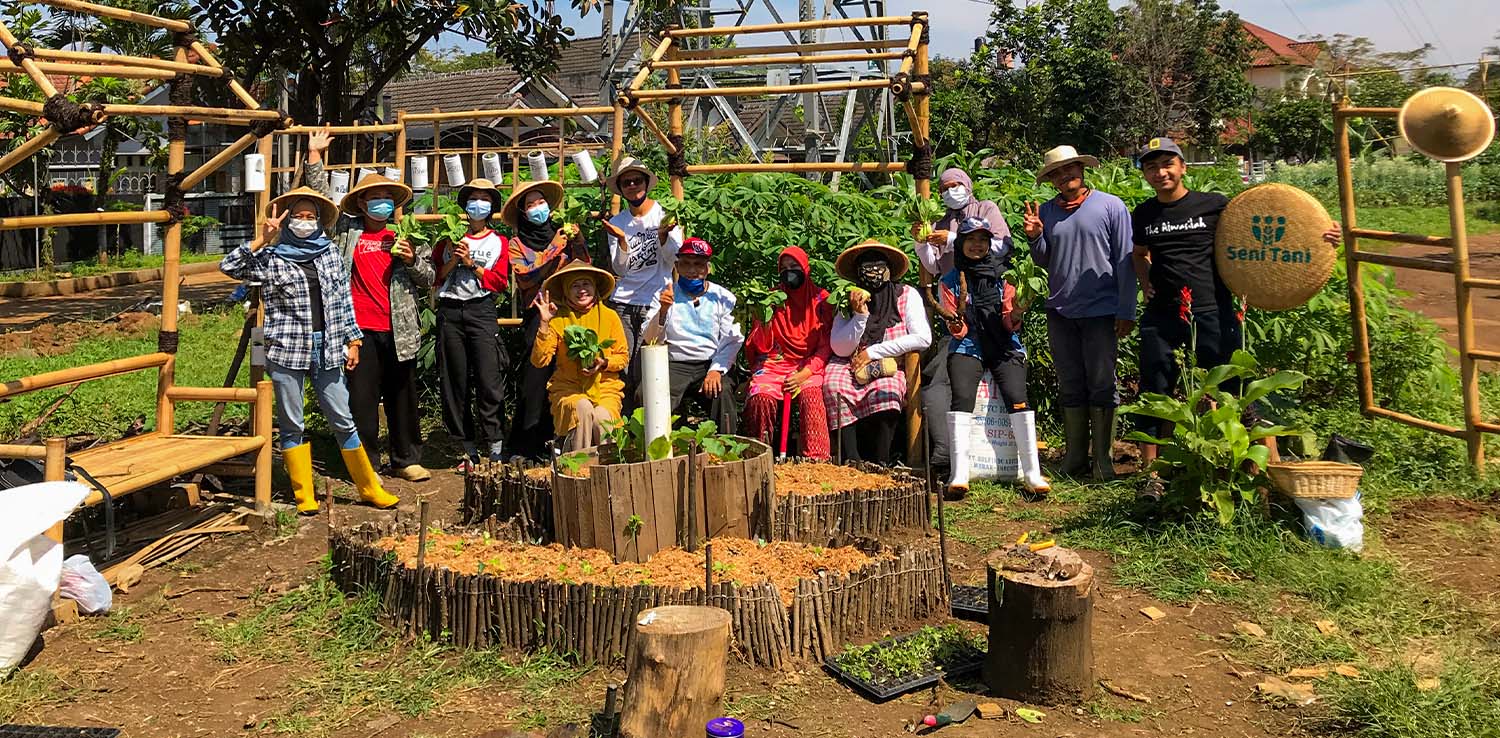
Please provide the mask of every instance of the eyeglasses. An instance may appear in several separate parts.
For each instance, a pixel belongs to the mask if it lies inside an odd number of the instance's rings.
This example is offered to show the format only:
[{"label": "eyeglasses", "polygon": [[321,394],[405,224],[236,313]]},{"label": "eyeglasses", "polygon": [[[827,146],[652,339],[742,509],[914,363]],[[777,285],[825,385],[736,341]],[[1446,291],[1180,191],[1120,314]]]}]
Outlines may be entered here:
[{"label": "eyeglasses", "polygon": [[642,177],[633,177],[631,178],[621,178],[619,181],[620,186],[625,187],[630,187],[642,185],[648,180]]}]

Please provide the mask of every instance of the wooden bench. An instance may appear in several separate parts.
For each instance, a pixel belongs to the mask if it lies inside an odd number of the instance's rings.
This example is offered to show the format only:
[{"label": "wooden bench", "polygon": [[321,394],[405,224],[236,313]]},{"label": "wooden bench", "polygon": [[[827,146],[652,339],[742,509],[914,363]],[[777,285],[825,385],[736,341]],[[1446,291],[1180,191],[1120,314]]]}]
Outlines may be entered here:
[{"label": "wooden bench", "polygon": [[[270,381],[260,381],[255,388],[207,388],[174,386],[175,355],[158,353],[51,372],[5,382],[0,388],[0,400],[35,391],[151,369],[158,370],[156,428],[152,431],[71,454],[71,461],[107,488],[110,497],[120,497],[208,467],[225,474],[242,468],[255,477],[254,510],[263,516],[270,511],[273,393]],[[251,436],[211,436],[174,433],[175,405],[181,402],[231,402],[251,404]],[[68,458],[64,438],[49,438],[39,445],[0,444],[0,458],[28,458],[44,461],[46,481],[64,480]],[[106,499],[102,490],[93,488],[83,504],[96,505]],[[230,465],[222,463],[247,454],[254,454],[252,465]],[[79,482],[94,486],[80,475]]]}]

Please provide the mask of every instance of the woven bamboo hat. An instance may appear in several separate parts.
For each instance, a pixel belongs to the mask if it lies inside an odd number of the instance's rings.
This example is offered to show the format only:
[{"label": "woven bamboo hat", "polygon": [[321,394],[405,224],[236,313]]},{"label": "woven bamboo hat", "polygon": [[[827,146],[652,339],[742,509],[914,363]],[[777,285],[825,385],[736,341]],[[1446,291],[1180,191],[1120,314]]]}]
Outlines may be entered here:
[{"label": "woven bamboo hat", "polygon": [[1439,162],[1461,162],[1477,156],[1485,151],[1494,138],[1496,125],[1492,112],[1484,100],[1465,90],[1449,87],[1434,87],[1422,90],[1411,96],[1403,105],[1398,116],[1398,127],[1401,134],[1415,150]]},{"label": "woven bamboo hat", "polygon": [[400,209],[410,202],[413,195],[412,189],[403,183],[391,180],[380,174],[373,173],[366,176],[340,200],[339,208],[342,212],[352,215],[362,217],[365,213],[362,205],[363,201],[363,193],[373,189],[385,187],[392,190],[397,194],[394,198],[396,208]]},{"label": "woven bamboo hat", "polygon": [[457,203],[462,207],[466,204],[470,194],[477,191],[488,192],[491,196],[494,206],[504,202],[505,198],[498,188],[492,181],[485,178],[475,178],[459,188],[456,199]]},{"label": "woven bamboo hat", "polygon": [[608,272],[580,261],[572,261],[557,270],[543,283],[543,287],[555,305],[563,306],[568,304],[565,293],[566,286],[577,276],[584,275],[592,277],[597,288],[596,303],[602,304],[612,293],[615,286],[615,277]]},{"label": "woven bamboo hat", "polygon": [[1036,174],[1036,181],[1040,183],[1045,181],[1048,174],[1054,170],[1075,162],[1081,163],[1086,167],[1090,168],[1099,166],[1099,160],[1093,156],[1079,153],[1072,145],[1062,145],[1045,152],[1043,164]]},{"label": "woven bamboo hat", "polygon": [[1321,290],[1331,274],[1337,258],[1337,249],[1323,240],[1322,235],[1332,222],[1328,213],[1312,195],[1294,187],[1277,182],[1252,187],[1234,198],[1221,214],[1217,229],[1215,255],[1217,268],[1221,279],[1233,294],[1242,295],[1251,307],[1268,310],[1285,310],[1303,305]]},{"label": "woven bamboo hat", "polygon": [[910,263],[905,251],[876,240],[868,240],[847,249],[836,258],[835,270],[841,277],[852,282],[858,282],[857,262],[862,255],[869,252],[879,253],[885,256],[891,267],[891,282],[898,282],[909,269]]},{"label": "woven bamboo hat", "polygon": [[274,208],[279,212],[285,213],[296,201],[306,199],[314,201],[318,206],[320,224],[326,229],[330,228],[337,219],[339,210],[334,201],[318,190],[305,186],[301,186],[273,199],[268,206],[267,215],[271,213],[270,208]]},{"label": "woven bamboo hat", "polygon": [[524,203],[525,197],[529,192],[540,191],[543,195],[551,208],[555,210],[561,205],[564,195],[564,190],[560,183],[550,180],[527,182],[515,190],[511,196],[506,200],[500,212],[500,218],[506,225],[513,229],[517,227],[521,207]]}]

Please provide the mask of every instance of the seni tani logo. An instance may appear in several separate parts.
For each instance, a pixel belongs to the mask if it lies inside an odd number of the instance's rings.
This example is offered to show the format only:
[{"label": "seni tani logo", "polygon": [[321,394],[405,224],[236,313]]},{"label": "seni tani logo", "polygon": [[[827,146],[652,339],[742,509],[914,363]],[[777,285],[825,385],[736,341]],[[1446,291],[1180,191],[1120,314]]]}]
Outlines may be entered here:
[{"label": "seni tani logo", "polygon": [[1232,261],[1261,261],[1312,264],[1312,253],[1306,249],[1291,249],[1279,245],[1286,234],[1288,220],[1285,216],[1257,215],[1251,217],[1250,233],[1257,245],[1246,247],[1231,247],[1226,250],[1226,257]]}]

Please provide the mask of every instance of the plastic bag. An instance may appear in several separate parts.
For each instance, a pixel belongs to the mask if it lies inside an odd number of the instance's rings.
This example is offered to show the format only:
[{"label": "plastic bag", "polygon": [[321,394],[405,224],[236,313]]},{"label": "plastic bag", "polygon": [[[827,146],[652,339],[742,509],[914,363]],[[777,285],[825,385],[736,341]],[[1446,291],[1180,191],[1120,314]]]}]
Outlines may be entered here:
[{"label": "plastic bag", "polygon": [[60,596],[76,601],[80,612],[86,614],[102,614],[108,612],[112,603],[112,589],[102,574],[96,569],[87,555],[78,554],[67,558],[61,565]]},{"label": "plastic bag", "polygon": [[63,558],[63,546],[45,535],[49,528],[69,515],[88,494],[89,488],[76,482],[45,482],[16,488],[0,493],[0,675],[19,664],[26,655],[49,613],[53,594],[58,588]]},{"label": "plastic bag", "polygon": [[1293,498],[1304,515],[1303,524],[1308,538],[1319,545],[1332,548],[1342,548],[1357,552],[1362,551],[1363,539],[1363,512],[1360,493],[1351,498]]}]

